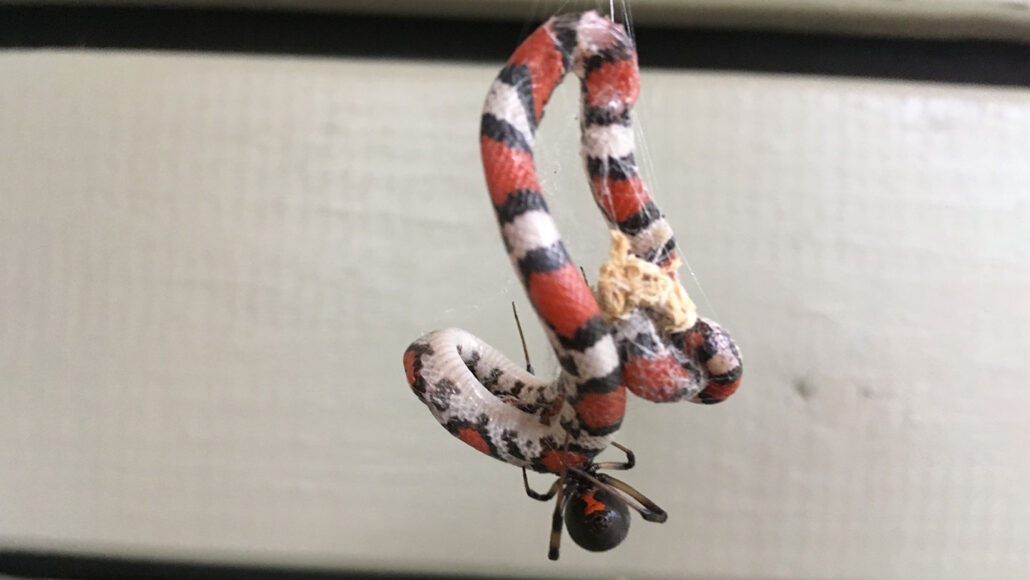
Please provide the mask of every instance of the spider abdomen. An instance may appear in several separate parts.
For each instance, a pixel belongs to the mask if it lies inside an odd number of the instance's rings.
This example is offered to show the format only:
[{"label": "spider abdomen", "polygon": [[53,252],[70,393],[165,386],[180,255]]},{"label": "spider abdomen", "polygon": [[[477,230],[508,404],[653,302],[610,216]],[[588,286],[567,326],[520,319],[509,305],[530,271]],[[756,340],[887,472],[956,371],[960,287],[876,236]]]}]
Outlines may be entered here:
[{"label": "spider abdomen", "polygon": [[569,500],[565,509],[565,523],[570,536],[581,547],[590,551],[605,551],[613,548],[620,544],[628,534],[630,523],[630,514],[625,502],[614,494],[597,486],[575,492]]}]

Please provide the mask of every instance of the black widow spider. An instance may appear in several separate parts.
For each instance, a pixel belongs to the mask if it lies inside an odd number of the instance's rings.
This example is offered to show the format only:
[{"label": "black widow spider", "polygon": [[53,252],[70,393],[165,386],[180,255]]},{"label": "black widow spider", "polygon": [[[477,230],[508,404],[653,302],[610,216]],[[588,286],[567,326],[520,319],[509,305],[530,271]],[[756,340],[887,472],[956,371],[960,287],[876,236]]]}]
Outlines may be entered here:
[{"label": "black widow spider", "polygon": [[626,462],[591,462],[578,466],[564,466],[559,477],[546,492],[542,494],[530,489],[525,467],[523,471],[524,486],[529,497],[541,501],[546,501],[558,495],[553,514],[548,556],[552,560],[558,560],[563,519],[570,536],[581,547],[590,551],[606,551],[619,545],[628,534],[630,523],[629,506],[638,511],[646,521],[661,523],[667,521],[667,513],[642,494],[623,481],[597,471],[601,469],[628,470],[635,465],[635,457],[632,451],[614,441],[612,445],[624,452],[627,458]]},{"label": "black widow spider", "polygon": [[[573,540],[584,549],[597,552],[611,549],[619,545],[628,534],[630,523],[629,507],[639,512],[645,521],[664,523],[667,519],[667,513],[645,496],[628,484],[599,470],[629,470],[636,464],[634,452],[613,440],[611,444],[627,455],[624,462],[589,462],[576,466],[564,465],[558,478],[545,493],[536,492],[529,485],[526,467],[522,468],[524,488],[528,496],[539,501],[547,501],[557,496],[552,522],[548,555],[549,560],[558,560],[563,522]],[[527,371],[533,372],[520,322],[513,301],[512,306],[524,353]],[[564,456],[568,456],[568,437],[566,437]]]}]

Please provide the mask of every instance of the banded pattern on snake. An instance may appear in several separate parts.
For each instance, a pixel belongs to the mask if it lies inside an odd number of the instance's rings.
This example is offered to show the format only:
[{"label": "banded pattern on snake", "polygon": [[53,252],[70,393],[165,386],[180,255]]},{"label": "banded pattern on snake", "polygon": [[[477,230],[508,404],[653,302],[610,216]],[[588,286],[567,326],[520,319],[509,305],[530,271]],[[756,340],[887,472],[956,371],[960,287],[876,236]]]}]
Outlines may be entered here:
[{"label": "banded pattern on snake", "polygon": [[574,72],[582,84],[582,152],[595,202],[610,224],[628,237],[633,256],[666,267],[676,259],[676,245],[669,224],[650,196],[636,168],[630,111],[640,91],[635,46],[622,27],[594,12],[553,17],[523,42],[491,85],[481,120],[481,150],[487,185],[507,253],[528,294],[560,363],[560,376],[547,382],[528,372],[470,333],[459,329],[436,330],[414,341],[403,356],[409,386],[447,430],[470,446],[499,460],[538,471],[558,473],[566,466],[589,465],[620,427],[625,410],[626,389],[647,400],[716,403],[730,396],[740,384],[742,368],[739,352],[729,335],[715,323],[700,317],[686,331],[664,331],[648,309],[640,308],[621,319],[607,321],[586,281],[566,250],[543,197],[533,161],[535,133],[552,92],[568,71]]}]

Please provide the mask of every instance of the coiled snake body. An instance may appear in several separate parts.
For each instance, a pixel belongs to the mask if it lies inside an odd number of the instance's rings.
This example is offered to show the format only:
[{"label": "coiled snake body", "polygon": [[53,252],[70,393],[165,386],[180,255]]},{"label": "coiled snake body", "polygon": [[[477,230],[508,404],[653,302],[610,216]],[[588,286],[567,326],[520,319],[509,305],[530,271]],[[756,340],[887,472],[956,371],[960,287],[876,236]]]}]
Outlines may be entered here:
[{"label": "coiled snake body", "polygon": [[661,327],[651,309],[639,308],[611,322],[602,313],[595,296],[567,252],[541,192],[532,157],[535,132],[551,93],[569,70],[582,82],[582,151],[594,200],[611,226],[626,235],[633,256],[664,267],[676,260],[676,246],[670,227],[648,193],[636,167],[630,110],[640,90],[635,45],[621,26],[593,12],[555,16],[527,38],[511,57],[488,91],[481,122],[481,151],[488,189],[507,253],[538,315],[562,368],[556,380],[547,382],[526,371],[470,333],[459,329],[436,330],[414,341],[403,356],[409,386],[448,431],[475,449],[513,465],[557,474],[566,466],[589,465],[620,427],[625,409],[626,389],[650,401],[720,402],[735,391],[742,375],[740,355],[730,336],[716,323],[699,317],[688,328],[672,332]]}]

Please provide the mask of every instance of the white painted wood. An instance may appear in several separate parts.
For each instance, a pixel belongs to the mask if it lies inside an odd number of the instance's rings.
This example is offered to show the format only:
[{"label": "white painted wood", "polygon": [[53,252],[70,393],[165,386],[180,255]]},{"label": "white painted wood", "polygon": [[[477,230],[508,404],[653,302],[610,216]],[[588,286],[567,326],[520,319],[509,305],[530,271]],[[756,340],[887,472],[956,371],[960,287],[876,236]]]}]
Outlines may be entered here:
[{"label": "white painted wood", "polygon": [[[558,565],[544,559],[550,507],[524,498],[517,470],[473,452],[442,430],[405,386],[400,356],[407,343],[431,327],[462,326],[519,357],[508,301],[522,305],[538,369],[554,368],[502,250],[483,184],[477,149],[478,112],[496,67],[431,63],[43,50],[0,53],[0,545],[259,563],[518,573],[790,578],[1014,578],[1030,570],[1030,462],[1026,461],[1030,303],[1030,91],[814,78],[666,72],[645,74],[640,115],[649,178],[705,291],[689,288],[701,309],[731,328],[746,354],[742,392],[720,407],[632,403],[620,440],[636,450],[641,464],[625,477],[672,513],[664,526],[635,521],[627,544],[610,554],[585,554],[569,542]],[[574,255],[593,273],[606,253],[604,228],[587,192],[576,152],[575,86],[562,87],[542,128],[537,153],[550,202]]]},{"label": "white painted wood", "polygon": [[[1030,41],[1030,0],[615,0],[614,4],[621,20],[628,4],[634,22],[648,25],[720,27],[830,32],[852,34],[953,38],[994,38]],[[252,9],[285,8],[292,10],[305,10],[393,15],[448,16],[541,20],[558,11],[597,9],[608,14],[613,3],[606,0],[263,0],[259,2],[252,0],[55,0],[59,3],[85,5],[155,5]],[[26,0],[0,0],[21,3]]]}]

